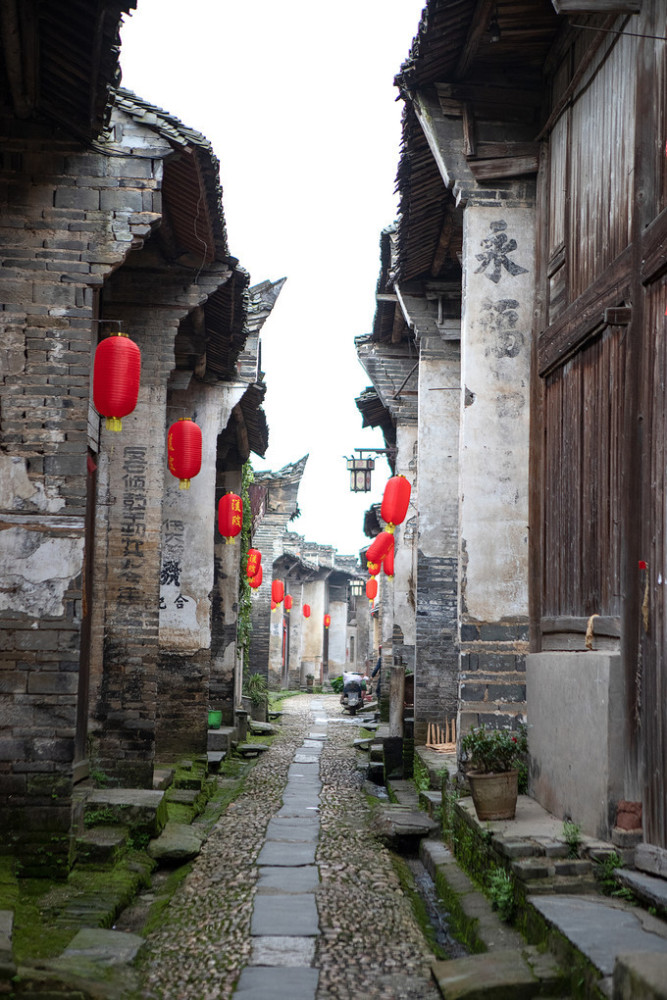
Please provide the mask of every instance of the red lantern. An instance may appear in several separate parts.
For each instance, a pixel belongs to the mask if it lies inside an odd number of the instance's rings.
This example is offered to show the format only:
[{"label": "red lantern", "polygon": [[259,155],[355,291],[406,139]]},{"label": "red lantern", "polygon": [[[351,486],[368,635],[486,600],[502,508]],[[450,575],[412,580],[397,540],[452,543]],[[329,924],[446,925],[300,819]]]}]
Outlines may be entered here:
[{"label": "red lantern", "polygon": [[275,579],[272,583],[272,599],[278,604],[282,602],[284,595],[284,586],[282,580]]},{"label": "red lantern", "polygon": [[389,578],[393,578],[394,574],[394,547],[393,544],[385,556],[382,564],[385,575]]},{"label": "red lantern", "polygon": [[290,612],[293,606],[293,599],[290,594],[286,594],[284,598],[284,607],[286,612]]},{"label": "red lantern", "polygon": [[367,597],[372,604],[375,599],[378,591],[378,584],[376,579],[372,578],[366,582],[366,593]]},{"label": "red lantern", "polygon": [[372,577],[376,576],[379,572],[381,567],[379,562],[377,563],[367,562],[367,568],[369,573]]},{"label": "red lantern", "polygon": [[139,347],[125,334],[119,333],[110,336],[98,344],[95,354],[93,377],[93,401],[95,408],[101,415],[106,417],[106,429],[119,432],[122,428],[122,418],[134,410],[137,403],[140,379],[141,355]]},{"label": "red lantern", "polygon": [[246,574],[249,580],[253,579],[256,575],[261,566],[261,552],[251,547],[248,551]]},{"label": "red lantern", "polygon": [[263,569],[260,563],[257,573],[253,577],[249,578],[249,584],[252,589],[257,589],[261,586],[263,578]]},{"label": "red lantern", "polygon": [[311,614],[311,610],[310,605],[304,603],[303,608],[303,616],[307,619],[309,618]]},{"label": "red lantern", "polygon": [[218,506],[218,526],[220,534],[225,538],[227,544],[234,544],[234,538],[242,531],[243,509],[242,499],[237,495],[233,493],[226,493],[220,500]]},{"label": "red lantern", "polygon": [[329,614],[325,614],[324,617],[324,625],[325,629],[328,629],[331,623],[331,617]]},{"label": "red lantern", "polygon": [[394,527],[403,521],[407,512],[411,491],[411,485],[405,476],[399,475],[390,478],[385,487],[381,508],[381,517],[387,524],[387,532],[393,533]]},{"label": "red lantern", "polygon": [[393,545],[393,534],[388,531],[383,531],[376,536],[367,550],[366,554],[366,558],[369,563],[378,564],[382,561],[386,554]]},{"label": "red lantern", "polygon": [[181,418],[169,427],[167,441],[168,467],[170,472],[180,480],[179,489],[190,489],[190,479],[198,474],[201,468],[202,454],[202,432],[198,425],[189,418]]}]

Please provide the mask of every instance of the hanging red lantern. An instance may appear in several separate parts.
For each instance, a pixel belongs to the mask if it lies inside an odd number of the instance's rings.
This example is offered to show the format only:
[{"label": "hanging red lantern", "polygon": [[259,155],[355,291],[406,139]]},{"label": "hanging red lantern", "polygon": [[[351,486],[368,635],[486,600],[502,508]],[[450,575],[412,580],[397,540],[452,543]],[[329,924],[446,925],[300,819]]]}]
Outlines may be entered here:
[{"label": "hanging red lantern", "polygon": [[167,442],[168,466],[170,473],[180,480],[179,489],[190,489],[190,479],[198,474],[201,468],[202,454],[202,432],[198,425],[189,418],[181,418],[172,424],[168,431]]},{"label": "hanging red lantern", "polygon": [[275,579],[272,583],[272,599],[278,604],[283,601],[284,593],[284,586],[282,580]]},{"label": "hanging red lantern", "polygon": [[249,584],[251,588],[256,590],[261,586],[263,578],[263,569],[260,563],[257,573],[253,577],[249,578]]},{"label": "hanging red lantern", "polygon": [[311,614],[311,610],[310,605],[304,603],[303,608],[303,614],[304,618],[308,619],[309,618]]},{"label": "hanging red lantern", "polygon": [[368,562],[367,567],[369,574],[373,577],[379,573],[381,566],[380,562],[376,563]]},{"label": "hanging red lantern", "polygon": [[387,524],[387,532],[393,533],[395,526],[402,523],[406,515],[411,493],[411,485],[405,476],[400,475],[391,477],[386,484],[381,505],[381,517]]},{"label": "hanging red lantern", "polygon": [[391,547],[388,551],[385,556],[382,564],[385,575],[389,578],[393,578],[394,574],[394,547],[392,543]]},{"label": "hanging red lantern", "polygon": [[367,581],[366,586],[366,596],[372,604],[377,595],[378,589],[378,584],[376,579],[372,578]]},{"label": "hanging red lantern", "polygon": [[93,376],[93,403],[98,413],[106,418],[106,429],[119,432],[122,428],[122,417],[126,416],[134,410],[137,403],[140,380],[141,354],[139,347],[126,334],[118,333],[110,336],[98,344],[95,353]]},{"label": "hanging red lantern", "polygon": [[248,551],[246,573],[248,579],[254,578],[261,567],[261,552],[251,547]]},{"label": "hanging red lantern", "polygon": [[233,493],[228,493],[221,497],[218,506],[218,526],[220,534],[225,538],[226,544],[234,544],[234,538],[242,531],[243,511],[243,506],[241,498],[237,495]]},{"label": "hanging red lantern", "polygon": [[324,617],[324,625],[325,629],[328,629],[331,623],[331,617],[329,614],[325,614]]},{"label": "hanging red lantern", "polygon": [[393,534],[388,531],[383,531],[374,538],[366,552],[366,558],[369,563],[378,564],[382,561],[386,554],[393,545]]},{"label": "hanging red lantern", "polygon": [[284,598],[284,605],[285,611],[289,613],[293,606],[293,599],[290,594],[286,594]]}]

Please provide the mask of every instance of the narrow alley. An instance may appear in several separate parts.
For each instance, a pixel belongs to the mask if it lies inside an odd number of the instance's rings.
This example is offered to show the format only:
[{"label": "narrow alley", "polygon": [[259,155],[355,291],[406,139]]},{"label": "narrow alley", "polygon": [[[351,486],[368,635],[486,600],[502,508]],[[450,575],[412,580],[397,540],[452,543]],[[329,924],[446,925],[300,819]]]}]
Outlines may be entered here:
[{"label": "narrow alley", "polygon": [[352,743],[357,729],[341,712],[337,696],[298,696],[285,701],[281,735],[250,773],[241,796],[221,816],[195,864],[167,907],[163,924],[148,937],[141,995],[147,998],[210,1000],[230,997],[238,980],[235,997],[251,1000],[286,997],[291,1000],[367,998],[371,1000],[435,1000],[440,995],[430,978],[429,963],[433,958],[392,865],[390,853],[369,833],[371,811],[363,793]]}]

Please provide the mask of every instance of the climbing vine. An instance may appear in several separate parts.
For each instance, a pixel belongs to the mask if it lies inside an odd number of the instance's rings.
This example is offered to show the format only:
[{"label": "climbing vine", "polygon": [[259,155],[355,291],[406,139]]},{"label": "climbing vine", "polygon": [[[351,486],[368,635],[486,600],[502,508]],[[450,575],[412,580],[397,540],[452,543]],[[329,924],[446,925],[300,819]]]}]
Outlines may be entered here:
[{"label": "climbing vine", "polygon": [[243,521],[241,535],[241,550],[240,554],[241,570],[239,578],[239,591],[237,633],[237,647],[239,656],[242,657],[244,672],[248,667],[250,642],[252,633],[251,610],[251,589],[245,571],[247,556],[251,541],[252,515],[249,492],[249,486],[254,480],[254,473],[249,459],[243,466],[242,475],[241,496],[243,504]]}]

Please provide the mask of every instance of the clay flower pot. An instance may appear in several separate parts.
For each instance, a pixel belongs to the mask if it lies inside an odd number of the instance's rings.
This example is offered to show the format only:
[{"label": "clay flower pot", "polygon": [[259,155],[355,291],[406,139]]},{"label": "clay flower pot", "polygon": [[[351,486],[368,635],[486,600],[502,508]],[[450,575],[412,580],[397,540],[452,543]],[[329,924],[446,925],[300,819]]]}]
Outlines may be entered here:
[{"label": "clay flower pot", "polygon": [[472,797],[478,819],[483,820],[500,820],[513,819],[515,815],[518,792],[518,770],[511,770],[503,772],[491,772],[487,773],[468,771],[466,776],[470,785]]}]

